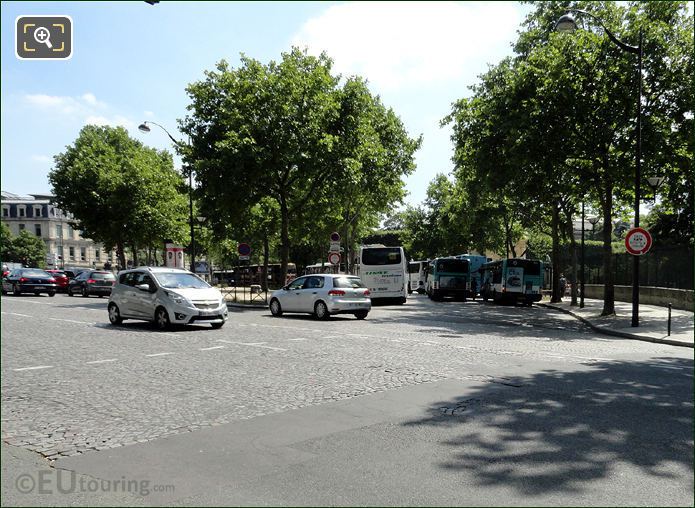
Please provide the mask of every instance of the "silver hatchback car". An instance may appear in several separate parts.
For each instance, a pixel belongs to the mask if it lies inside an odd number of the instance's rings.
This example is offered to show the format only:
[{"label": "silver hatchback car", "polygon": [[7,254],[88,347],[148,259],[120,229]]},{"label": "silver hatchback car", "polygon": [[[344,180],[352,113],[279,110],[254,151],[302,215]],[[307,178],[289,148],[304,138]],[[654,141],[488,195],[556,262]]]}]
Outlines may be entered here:
[{"label": "silver hatchback car", "polygon": [[269,303],[270,310],[273,316],[280,316],[285,312],[293,312],[314,314],[318,319],[328,319],[331,315],[340,314],[353,314],[359,319],[365,319],[371,309],[371,301],[370,292],[357,276],[341,274],[318,274],[299,277],[280,289],[273,292]]}]

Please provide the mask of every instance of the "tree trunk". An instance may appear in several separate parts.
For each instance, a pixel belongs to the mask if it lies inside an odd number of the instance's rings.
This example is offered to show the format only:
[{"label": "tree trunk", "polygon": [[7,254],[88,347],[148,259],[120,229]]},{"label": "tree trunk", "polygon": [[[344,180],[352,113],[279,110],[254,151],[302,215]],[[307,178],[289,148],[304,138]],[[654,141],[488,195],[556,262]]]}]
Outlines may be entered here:
[{"label": "tree trunk", "polygon": [[570,237],[571,241],[572,276],[571,274],[571,306],[578,306],[578,293],[577,289],[578,284],[577,267],[578,262],[577,247],[577,243],[574,237],[573,223],[572,225]]},{"label": "tree trunk", "polygon": [[603,260],[604,282],[604,302],[602,316],[611,315],[615,313],[614,300],[614,276],[612,266],[612,251],[611,247],[612,231],[612,204],[613,188],[611,180],[606,177],[604,183],[604,197],[601,204],[603,213]]},{"label": "tree trunk", "polygon": [[122,270],[126,269],[126,264],[125,253],[124,244],[120,242],[116,245],[117,252],[118,262],[120,266],[120,270]]},{"label": "tree trunk", "polygon": [[[269,253],[269,243],[268,234],[269,233],[265,232],[263,238],[263,273],[262,271],[263,279],[261,282],[262,291],[267,292],[268,290],[268,275]],[[281,282],[281,286],[284,286],[284,278]]]},{"label": "tree trunk", "polygon": [[287,271],[289,259],[289,212],[285,195],[281,194],[279,197],[281,220],[280,244],[281,272],[282,281],[287,280]]},{"label": "tree trunk", "polygon": [[138,261],[137,248],[136,244],[132,244],[131,248],[132,250],[132,254],[133,268],[137,266],[138,266]]},{"label": "tree trunk", "polygon": [[552,264],[553,268],[552,273],[552,288],[551,303],[556,303],[561,302],[561,297],[559,289],[560,262],[559,255],[559,204],[557,200],[553,203],[552,214]]}]

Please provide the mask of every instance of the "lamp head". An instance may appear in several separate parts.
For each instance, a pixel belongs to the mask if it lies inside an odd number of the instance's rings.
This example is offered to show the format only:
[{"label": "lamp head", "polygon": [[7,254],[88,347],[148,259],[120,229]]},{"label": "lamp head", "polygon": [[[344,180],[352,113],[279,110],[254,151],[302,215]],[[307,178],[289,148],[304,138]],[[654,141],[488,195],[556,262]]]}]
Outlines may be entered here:
[{"label": "lamp head", "polygon": [[654,176],[656,177],[651,177],[647,178],[647,181],[650,186],[651,187],[656,190],[657,189],[661,186],[665,179],[665,177],[661,176]]},{"label": "lamp head", "polygon": [[562,16],[559,19],[556,23],[555,28],[558,32],[565,33],[569,33],[573,32],[577,29],[577,25],[573,15],[571,13],[567,13]]},{"label": "lamp head", "polygon": [[143,123],[139,125],[138,128],[141,132],[148,133],[150,132],[150,127],[145,124],[147,123]]}]

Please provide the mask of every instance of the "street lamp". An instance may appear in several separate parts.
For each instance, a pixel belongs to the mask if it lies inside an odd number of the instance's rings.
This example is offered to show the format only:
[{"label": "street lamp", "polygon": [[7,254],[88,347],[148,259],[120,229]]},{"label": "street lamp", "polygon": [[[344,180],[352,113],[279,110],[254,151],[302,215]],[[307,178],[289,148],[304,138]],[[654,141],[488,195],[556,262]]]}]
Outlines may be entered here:
[{"label": "street lamp", "polygon": [[[191,272],[195,273],[195,244],[194,221],[193,215],[192,184],[192,170],[189,169],[188,173],[189,181],[189,220],[191,243],[191,261],[190,268]],[[149,133],[151,130],[148,124],[152,124],[162,129],[169,137],[176,147],[186,146],[182,142],[174,138],[168,131],[168,130],[158,123],[151,121],[145,121],[137,127],[142,133]]]},{"label": "street lamp", "polygon": [[584,309],[585,277],[585,206],[584,199],[582,199],[581,212],[581,251],[580,288],[580,302],[579,307]]},{"label": "street lamp", "polygon": [[[572,12],[587,15],[596,21],[603,29],[611,41],[625,51],[637,55],[638,70],[637,101],[636,136],[635,192],[634,205],[634,228],[639,227],[640,186],[641,168],[641,111],[642,81],[643,33],[641,27],[639,33],[639,42],[637,46],[629,45],[619,40],[604,24],[600,19],[590,12],[578,9],[568,9],[567,13],[560,17],[555,26],[558,31],[565,33],[573,32],[578,28]],[[631,327],[639,327],[639,256],[633,256],[632,316]]]},{"label": "street lamp", "polygon": [[665,180],[665,177],[661,176],[653,176],[655,177],[651,177],[647,178],[647,182],[652,189],[654,194],[654,203],[656,200],[656,198],[659,187],[662,185]]}]

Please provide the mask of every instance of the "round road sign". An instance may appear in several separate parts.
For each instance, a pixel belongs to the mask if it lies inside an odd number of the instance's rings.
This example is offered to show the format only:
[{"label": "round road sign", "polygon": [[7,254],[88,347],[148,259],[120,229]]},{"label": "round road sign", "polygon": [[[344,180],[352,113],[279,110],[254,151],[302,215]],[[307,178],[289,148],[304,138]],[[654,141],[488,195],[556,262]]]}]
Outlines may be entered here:
[{"label": "round road sign", "polygon": [[341,256],[339,252],[330,252],[328,256],[328,261],[330,264],[337,265],[339,264],[341,260]]},{"label": "round road sign", "polygon": [[650,233],[642,228],[639,227],[629,230],[625,238],[625,245],[628,253],[635,255],[641,255],[647,253],[650,249],[652,245],[652,238]]},{"label": "round road sign", "polygon": [[240,243],[238,246],[238,253],[243,256],[247,256],[250,255],[251,249],[251,248],[248,244],[244,243]]},{"label": "round road sign", "polygon": [[341,237],[340,238],[340,234],[337,232],[333,232],[330,236],[330,240],[333,242],[339,242]]}]

